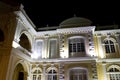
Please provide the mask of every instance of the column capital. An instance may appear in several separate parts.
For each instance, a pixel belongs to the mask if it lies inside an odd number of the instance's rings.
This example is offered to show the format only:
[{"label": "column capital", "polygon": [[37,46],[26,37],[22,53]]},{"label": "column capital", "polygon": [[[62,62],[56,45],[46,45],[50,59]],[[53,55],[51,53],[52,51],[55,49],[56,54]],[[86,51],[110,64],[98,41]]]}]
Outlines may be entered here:
[{"label": "column capital", "polygon": [[104,61],[103,60],[102,65],[106,65],[106,62]]}]

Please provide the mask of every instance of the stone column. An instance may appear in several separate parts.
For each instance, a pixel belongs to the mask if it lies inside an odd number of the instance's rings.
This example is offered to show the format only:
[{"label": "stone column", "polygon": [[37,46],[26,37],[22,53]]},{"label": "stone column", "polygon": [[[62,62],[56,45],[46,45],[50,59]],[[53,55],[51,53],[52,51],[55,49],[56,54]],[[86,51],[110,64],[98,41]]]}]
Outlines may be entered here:
[{"label": "stone column", "polygon": [[92,69],[92,74],[93,80],[98,80],[97,70],[96,63],[97,62],[93,62],[91,63]]},{"label": "stone column", "polygon": [[43,64],[43,75],[42,80],[47,80],[46,77],[46,65],[48,64]]},{"label": "stone column", "polygon": [[[117,43],[118,47],[118,49],[119,49],[120,47],[120,39],[118,34],[115,35],[118,45]],[[117,53],[120,53],[120,50],[117,51],[119,52]]]},{"label": "stone column", "polygon": [[45,43],[44,48],[44,49],[43,56],[44,54],[43,58],[47,58],[48,56],[48,36],[45,36],[44,45]]},{"label": "stone column", "polygon": [[64,65],[65,64],[61,63],[59,65],[59,80],[64,80]]},{"label": "stone column", "polygon": [[[0,80],[6,80],[6,78],[8,78],[10,74],[9,74],[10,72],[7,74],[8,71],[10,71],[8,63],[9,64],[9,60],[10,60],[10,54],[12,54],[10,53],[10,49],[5,48],[1,47],[0,45],[1,49],[0,49]],[[9,70],[8,69],[9,69]],[[7,76],[8,75],[8,76]],[[9,80],[9,79],[8,80]]]},{"label": "stone column", "polygon": [[28,76],[28,73],[26,72],[24,72],[24,80],[27,80]]},{"label": "stone column", "polygon": [[32,80],[33,76],[31,73],[32,73],[32,64],[30,62],[29,67],[30,65],[28,76],[28,80]]},{"label": "stone column", "polygon": [[98,39],[98,48],[99,54],[101,58],[104,58],[105,56],[103,52],[103,48],[101,47],[103,47],[101,39],[101,35],[96,36],[98,37],[97,41]]},{"label": "stone column", "polygon": [[59,34],[59,50],[60,58],[64,58],[66,56],[63,56],[64,52],[64,45],[65,47],[64,42],[65,42],[64,39],[64,35],[63,34]]},{"label": "stone column", "polygon": [[94,51],[95,51],[94,44],[93,33],[91,32],[93,31],[89,32],[88,36],[89,42],[89,50],[91,57],[96,57],[97,56]]},{"label": "stone column", "polygon": [[106,63],[103,63],[102,66],[103,70],[104,80],[107,80],[106,69]]}]

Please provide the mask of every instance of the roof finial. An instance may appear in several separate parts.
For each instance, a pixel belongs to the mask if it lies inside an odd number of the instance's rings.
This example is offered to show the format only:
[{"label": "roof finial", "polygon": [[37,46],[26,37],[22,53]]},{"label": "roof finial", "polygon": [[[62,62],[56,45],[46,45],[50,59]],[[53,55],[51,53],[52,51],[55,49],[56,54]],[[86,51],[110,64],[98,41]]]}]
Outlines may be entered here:
[{"label": "roof finial", "polygon": [[49,27],[48,23],[46,26],[47,27]]},{"label": "roof finial", "polygon": [[46,28],[46,30],[49,30],[49,25],[47,23]]},{"label": "roof finial", "polygon": [[75,17],[77,17],[75,13],[74,16]]}]

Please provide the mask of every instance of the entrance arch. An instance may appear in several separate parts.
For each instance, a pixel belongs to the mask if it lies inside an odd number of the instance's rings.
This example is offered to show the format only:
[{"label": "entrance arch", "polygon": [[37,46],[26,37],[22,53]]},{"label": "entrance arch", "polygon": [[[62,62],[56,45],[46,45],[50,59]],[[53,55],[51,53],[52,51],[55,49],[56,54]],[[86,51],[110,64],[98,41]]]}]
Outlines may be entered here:
[{"label": "entrance arch", "polygon": [[22,61],[20,60],[16,65],[14,68],[14,70],[12,80],[27,80],[28,74],[27,70],[27,66],[25,66],[26,64]]},{"label": "entrance arch", "polygon": [[22,64],[19,63],[16,67],[14,71],[13,80],[24,80],[24,70]]},{"label": "entrance arch", "polygon": [[0,42],[3,42],[4,40],[4,33],[0,28]]},{"label": "entrance arch", "polygon": [[88,80],[88,72],[86,68],[80,67],[73,67],[75,68],[70,68],[68,71],[68,77],[69,75],[68,80]]}]

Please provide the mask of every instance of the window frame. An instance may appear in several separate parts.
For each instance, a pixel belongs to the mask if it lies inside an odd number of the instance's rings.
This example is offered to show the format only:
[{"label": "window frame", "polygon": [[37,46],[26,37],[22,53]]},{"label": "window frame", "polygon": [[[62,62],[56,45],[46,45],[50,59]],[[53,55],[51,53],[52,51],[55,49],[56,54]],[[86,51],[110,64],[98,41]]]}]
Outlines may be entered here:
[{"label": "window frame", "polygon": [[[36,46],[35,44],[36,47],[34,48],[37,48],[37,52],[36,50],[37,54],[40,54],[39,57],[42,58],[44,56],[42,56],[44,52],[43,53],[44,47],[44,40],[40,39],[41,40],[36,40]],[[42,44],[42,46],[39,46],[38,47],[38,42],[41,42]],[[41,52],[41,54],[40,51],[38,53],[39,48],[41,48],[42,47]]]},{"label": "window frame", "polygon": [[[48,50],[49,48],[48,53],[49,53],[48,56],[50,58],[54,58],[58,57],[58,42],[57,44],[58,40],[57,38],[51,38],[53,39],[49,39],[49,44],[47,45],[49,46]],[[56,49],[54,53],[51,53],[51,48],[52,50],[51,45],[51,43],[50,42],[53,40],[57,41],[56,42],[56,46],[55,44],[56,48],[55,46]],[[55,56],[50,56],[53,54],[57,55]],[[53,47],[53,49],[54,49],[54,48]]]},{"label": "window frame", "polygon": [[[53,78],[56,77],[56,80],[60,79],[59,78],[58,73],[58,71],[56,67],[49,67],[47,70],[47,71],[46,75],[47,79],[48,80],[50,79],[47,78],[52,77],[52,79],[49,80],[54,80]],[[52,73],[48,73],[51,71],[52,69]],[[53,73],[53,69],[54,71],[57,73]]]},{"label": "window frame", "polygon": [[105,38],[107,39],[103,40],[104,48],[104,52],[107,54],[116,53],[116,41],[112,38]]},{"label": "window frame", "polygon": [[116,65],[112,65],[108,67],[107,70],[107,74],[108,80],[115,80],[113,79],[117,80],[120,79],[120,66]]},{"label": "window frame", "polygon": [[[39,68],[33,68],[31,75],[32,73],[32,80],[41,80],[42,74],[42,70]],[[37,71],[37,73],[33,73],[36,71]],[[38,71],[39,69],[40,73]],[[40,76],[40,77],[39,78],[39,76]]]},{"label": "window frame", "polygon": [[[69,56],[72,57],[76,57],[74,56],[75,54],[78,55],[76,54],[81,55],[85,55],[86,54],[86,44],[85,37],[81,36],[72,36],[68,38],[68,48]],[[71,46],[70,41],[71,40],[73,39],[73,44],[75,39],[77,40],[78,38],[78,42],[75,42],[76,46],[76,48],[77,50],[75,50],[80,52],[75,52],[71,51],[70,53],[70,44]],[[78,49],[77,44],[78,44],[81,43],[80,45],[83,45],[84,48],[81,48]],[[83,49],[85,50],[81,51],[82,49]],[[78,46],[81,47],[83,46]],[[85,54],[81,54],[84,53],[85,53]],[[79,49],[81,49],[80,51]],[[80,41],[82,42],[79,42]]]}]

